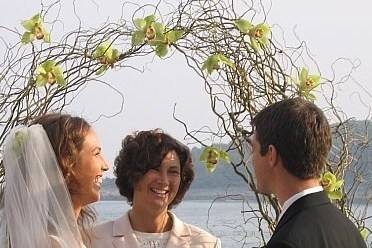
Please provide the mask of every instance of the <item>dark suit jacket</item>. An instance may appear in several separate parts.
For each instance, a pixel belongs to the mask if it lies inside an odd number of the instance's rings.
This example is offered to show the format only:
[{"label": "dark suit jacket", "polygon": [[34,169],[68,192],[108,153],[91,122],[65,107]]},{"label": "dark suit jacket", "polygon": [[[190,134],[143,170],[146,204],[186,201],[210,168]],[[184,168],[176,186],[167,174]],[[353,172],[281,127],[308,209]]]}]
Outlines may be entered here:
[{"label": "dark suit jacket", "polygon": [[269,248],[366,248],[366,244],[363,240],[356,226],[331,203],[324,191],[304,196],[293,203],[284,214],[278,224],[271,238],[266,247]]}]

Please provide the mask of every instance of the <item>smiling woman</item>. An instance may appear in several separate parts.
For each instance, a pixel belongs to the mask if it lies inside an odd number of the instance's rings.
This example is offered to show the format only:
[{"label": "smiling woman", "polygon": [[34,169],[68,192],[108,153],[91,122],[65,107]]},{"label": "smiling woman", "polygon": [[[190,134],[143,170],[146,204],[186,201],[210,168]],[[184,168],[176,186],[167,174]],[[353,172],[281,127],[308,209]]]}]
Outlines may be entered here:
[{"label": "smiling woman", "polygon": [[0,219],[5,231],[0,233],[0,239],[1,247],[47,247],[70,248],[82,248],[89,241],[86,224],[95,218],[94,213],[86,205],[98,200],[102,173],[108,169],[105,161],[101,153],[101,147],[97,137],[90,125],[84,119],[64,114],[46,114],[37,118],[28,126],[18,126],[12,129],[8,135],[4,147],[4,162],[6,186],[4,193],[4,218]]},{"label": "smiling woman", "polygon": [[102,152],[101,144],[94,130],[87,121],[79,117],[73,117],[67,114],[57,114],[51,113],[39,117],[34,120],[32,124],[39,124],[43,126],[55,153],[58,161],[70,195],[75,216],[82,232],[82,237],[85,243],[90,243],[90,238],[87,232],[89,223],[93,223],[96,219],[95,212],[87,205],[99,200],[103,172],[108,170],[107,164]]},{"label": "smiling woman", "polygon": [[142,131],[126,137],[122,144],[122,148],[115,161],[114,171],[117,177],[116,182],[120,192],[128,201],[132,208],[119,219],[101,224],[94,228],[93,247],[130,247],[134,248],[145,247],[161,248],[170,247],[195,247],[216,248],[221,246],[219,239],[199,228],[181,221],[169,210],[182,201],[194,178],[194,172],[189,149],[185,146],[170,136],[157,129],[150,131]]}]

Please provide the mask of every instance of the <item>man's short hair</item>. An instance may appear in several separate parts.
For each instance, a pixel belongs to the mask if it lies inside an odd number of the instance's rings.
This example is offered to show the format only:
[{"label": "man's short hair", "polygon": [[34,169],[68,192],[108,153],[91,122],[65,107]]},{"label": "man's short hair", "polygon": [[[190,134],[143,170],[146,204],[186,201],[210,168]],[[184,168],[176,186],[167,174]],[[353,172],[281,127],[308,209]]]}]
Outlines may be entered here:
[{"label": "man's short hair", "polygon": [[260,152],[262,156],[267,153],[269,145],[275,146],[283,162],[283,166],[293,175],[299,178],[304,179],[315,178],[320,176],[325,166],[328,154],[331,148],[332,141],[330,127],[328,122],[323,112],[313,103],[301,98],[284,99],[267,107],[258,113],[252,120],[252,125],[254,126],[256,137],[260,144]]}]

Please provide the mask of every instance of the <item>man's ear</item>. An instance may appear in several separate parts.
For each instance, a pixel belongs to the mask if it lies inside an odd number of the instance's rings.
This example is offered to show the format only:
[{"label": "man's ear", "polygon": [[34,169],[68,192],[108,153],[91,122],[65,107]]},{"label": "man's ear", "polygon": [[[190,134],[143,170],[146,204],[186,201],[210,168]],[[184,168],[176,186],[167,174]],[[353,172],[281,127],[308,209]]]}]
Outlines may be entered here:
[{"label": "man's ear", "polygon": [[279,155],[277,150],[275,146],[270,144],[268,147],[269,162],[269,166],[272,167],[276,166],[278,163],[279,159]]}]

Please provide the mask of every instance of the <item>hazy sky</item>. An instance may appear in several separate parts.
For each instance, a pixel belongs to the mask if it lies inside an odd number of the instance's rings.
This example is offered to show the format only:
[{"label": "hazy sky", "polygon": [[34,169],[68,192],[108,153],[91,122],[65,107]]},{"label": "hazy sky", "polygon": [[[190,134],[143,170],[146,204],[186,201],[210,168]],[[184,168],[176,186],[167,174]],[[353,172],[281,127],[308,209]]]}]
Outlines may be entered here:
[{"label": "hazy sky", "polygon": [[[109,119],[104,118],[93,124],[101,138],[107,158],[111,164],[120,146],[121,139],[127,134],[135,130],[147,129],[159,127],[178,138],[183,140],[184,132],[183,127],[172,118],[173,106],[177,103],[176,115],[189,123],[191,129],[198,129],[206,125],[213,127],[216,119],[209,109],[209,100],[203,89],[203,82],[186,66],[182,57],[177,55],[166,60],[150,57],[144,58],[141,64],[145,64],[145,72],[141,73],[128,69],[108,72],[105,76],[106,80],[124,94],[124,108],[122,113]],[[324,77],[332,77],[331,70],[332,63],[338,58],[344,57],[350,59],[360,65],[353,74],[355,79],[371,93],[362,93],[363,98],[367,103],[372,104],[370,80],[372,76],[372,32],[370,28],[372,24],[372,16],[369,12],[372,8],[372,2],[364,0],[345,1],[347,0],[308,1],[282,0],[273,2],[268,19],[268,23],[273,26],[275,36],[280,37],[283,31],[286,40],[291,44],[296,45],[295,33],[301,40],[305,40],[313,56],[319,65]],[[121,98],[107,87],[95,84],[87,87],[74,104],[67,108],[70,112],[87,118],[92,121],[98,117],[99,113],[111,114],[119,111]],[[102,1],[77,1],[76,8],[85,26],[96,26],[108,19],[113,21],[118,19],[121,13],[121,1],[116,0]],[[7,1],[1,0],[0,5],[2,12],[0,16],[0,25],[23,30],[19,22],[29,18],[40,10],[40,1],[34,0],[17,0]],[[339,104],[345,112],[360,119],[365,117],[369,111],[359,101],[356,92],[358,86],[351,80],[338,88]],[[76,27],[76,19],[72,14],[72,0],[63,0],[63,5],[60,11],[60,18],[64,25],[57,24],[59,28],[63,28],[67,31]],[[337,63],[335,67],[340,76],[351,67],[344,63]],[[10,40],[14,37],[0,28],[0,36]],[[131,9],[123,11],[131,15]],[[143,4],[147,1],[133,1]],[[174,0],[169,2],[178,2]]]}]

